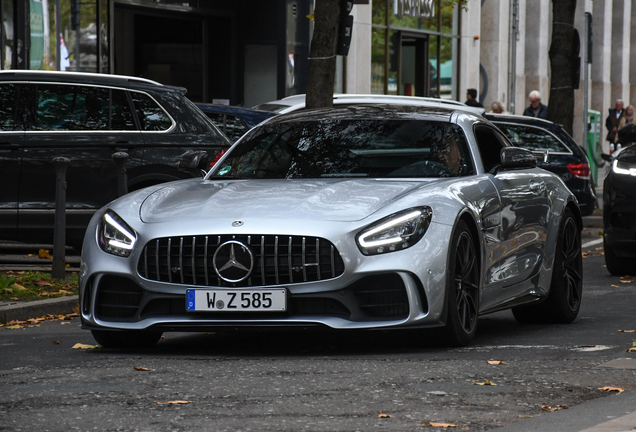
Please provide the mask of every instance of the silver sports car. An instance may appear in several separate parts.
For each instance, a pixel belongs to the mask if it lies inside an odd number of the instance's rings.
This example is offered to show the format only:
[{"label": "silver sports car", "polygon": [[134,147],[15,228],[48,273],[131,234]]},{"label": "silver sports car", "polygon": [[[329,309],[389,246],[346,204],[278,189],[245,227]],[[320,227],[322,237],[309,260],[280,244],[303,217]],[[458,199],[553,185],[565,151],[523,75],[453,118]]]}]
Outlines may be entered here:
[{"label": "silver sports car", "polygon": [[[460,109],[383,106],[367,106],[314,110],[277,116],[247,133],[210,168],[204,177],[157,185],[130,193],[104,207],[92,218],[83,245],[80,285],[81,323],[103,347],[151,346],[157,342],[164,331],[204,331],[246,327],[322,327],[336,329],[438,328],[448,345],[467,345],[475,333],[479,315],[510,308],[519,322],[572,322],[578,314],[582,297],[581,220],[576,199],[559,177],[536,167],[536,158],[528,151],[512,146],[502,133],[486,119]],[[200,170],[203,159],[198,153],[182,158],[181,167]]]}]

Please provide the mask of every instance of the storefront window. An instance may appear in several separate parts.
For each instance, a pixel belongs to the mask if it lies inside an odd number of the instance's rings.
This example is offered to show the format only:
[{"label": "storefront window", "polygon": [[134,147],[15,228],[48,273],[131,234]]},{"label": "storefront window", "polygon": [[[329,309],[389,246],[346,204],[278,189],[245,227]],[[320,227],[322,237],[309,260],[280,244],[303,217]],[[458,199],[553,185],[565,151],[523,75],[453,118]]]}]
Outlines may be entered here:
[{"label": "storefront window", "polygon": [[[372,92],[380,94],[390,94],[439,97],[448,99],[455,98],[455,88],[457,83],[455,58],[458,54],[458,6],[449,0],[378,0],[373,2],[372,59],[372,76],[371,80]],[[389,40],[388,48],[385,39],[388,34]]]}]

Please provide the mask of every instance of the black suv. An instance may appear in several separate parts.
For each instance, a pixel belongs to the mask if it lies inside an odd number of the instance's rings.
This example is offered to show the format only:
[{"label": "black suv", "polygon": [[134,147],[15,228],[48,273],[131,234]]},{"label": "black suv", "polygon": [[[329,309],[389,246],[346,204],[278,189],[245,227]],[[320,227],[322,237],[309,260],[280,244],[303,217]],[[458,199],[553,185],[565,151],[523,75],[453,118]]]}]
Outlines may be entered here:
[{"label": "black suv", "polygon": [[576,197],[583,217],[593,213],[596,207],[596,197],[591,176],[589,161],[585,152],[560,125],[547,120],[531,117],[506,114],[489,114],[483,115],[502,130],[513,144],[528,149],[537,155],[537,165],[560,176]]},{"label": "black suv", "polygon": [[118,196],[118,178],[112,155],[117,152],[127,152],[126,166],[129,191],[155,184],[192,176],[176,169],[177,160],[187,151],[204,150],[213,155],[232,144],[195,105],[184,96],[185,89],[170,87],[145,79],[114,75],[62,72],[22,71],[0,71],[0,169],[3,173],[0,197],[0,239],[50,243],[53,239],[56,175],[52,160],[57,157],[66,157],[71,161],[67,171],[66,208],[67,240],[70,245],[81,244],[85,229],[93,213]]}]

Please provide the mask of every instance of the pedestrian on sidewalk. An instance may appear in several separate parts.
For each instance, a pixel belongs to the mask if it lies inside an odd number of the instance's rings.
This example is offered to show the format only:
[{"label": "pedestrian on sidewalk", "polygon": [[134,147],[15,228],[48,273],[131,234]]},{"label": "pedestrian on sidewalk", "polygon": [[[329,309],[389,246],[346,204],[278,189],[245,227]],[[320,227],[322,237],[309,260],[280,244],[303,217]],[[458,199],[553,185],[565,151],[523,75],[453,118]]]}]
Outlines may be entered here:
[{"label": "pedestrian on sidewalk", "polygon": [[534,90],[529,93],[529,97],[530,105],[524,110],[523,115],[526,116],[540,118],[544,119],[548,119],[548,106],[541,103],[541,95],[538,90]]},{"label": "pedestrian on sidewalk", "polygon": [[466,97],[467,99],[465,103],[466,105],[476,107],[483,107],[483,106],[477,99],[477,90],[472,88],[467,90],[467,94]]},{"label": "pedestrian on sidewalk", "polygon": [[606,126],[608,133],[606,139],[610,144],[614,144],[618,127],[622,118],[624,114],[624,108],[622,100],[618,99],[615,103],[615,108],[609,109],[609,114],[606,120]]},{"label": "pedestrian on sidewalk", "polygon": [[614,142],[616,144],[620,143],[624,147],[631,145],[634,142],[624,142],[619,140],[619,135],[618,131],[627,125],[636,124],[636,114],[632,105],[628,105],[625,109],[624,115],[622,116],[618,125],[617,131]]}]

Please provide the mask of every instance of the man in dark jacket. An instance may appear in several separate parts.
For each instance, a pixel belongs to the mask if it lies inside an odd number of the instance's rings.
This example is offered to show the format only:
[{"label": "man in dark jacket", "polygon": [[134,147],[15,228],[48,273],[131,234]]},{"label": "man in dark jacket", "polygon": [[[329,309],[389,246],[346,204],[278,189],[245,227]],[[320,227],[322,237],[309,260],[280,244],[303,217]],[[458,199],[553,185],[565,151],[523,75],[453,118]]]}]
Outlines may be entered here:
[{"label": "man in dark jacket", "polygon": [[526,116],[542,118],[547,120],[548,116],[548,106],[541,103],[541,94],[536,90],[530,91],[529,97],[530,105],[524,110],[523,115]]},{"label": "man in dark jacket", "polygon": [[610,144],[614,143],[619,124],[624,114],[623,105],[623,101],[619,99],[615,103],[615,108],[609,110],[609,114],[606,120],[606,126],[608,133],[606,139]]},{"label": "man in dark jacket", "polygon": [[476,107],[482,107],[483,109],[483,105],[477,100],[477,90],[475,89],[468,89],[467,92],[467,99],[465,103],[466,105]]}]

